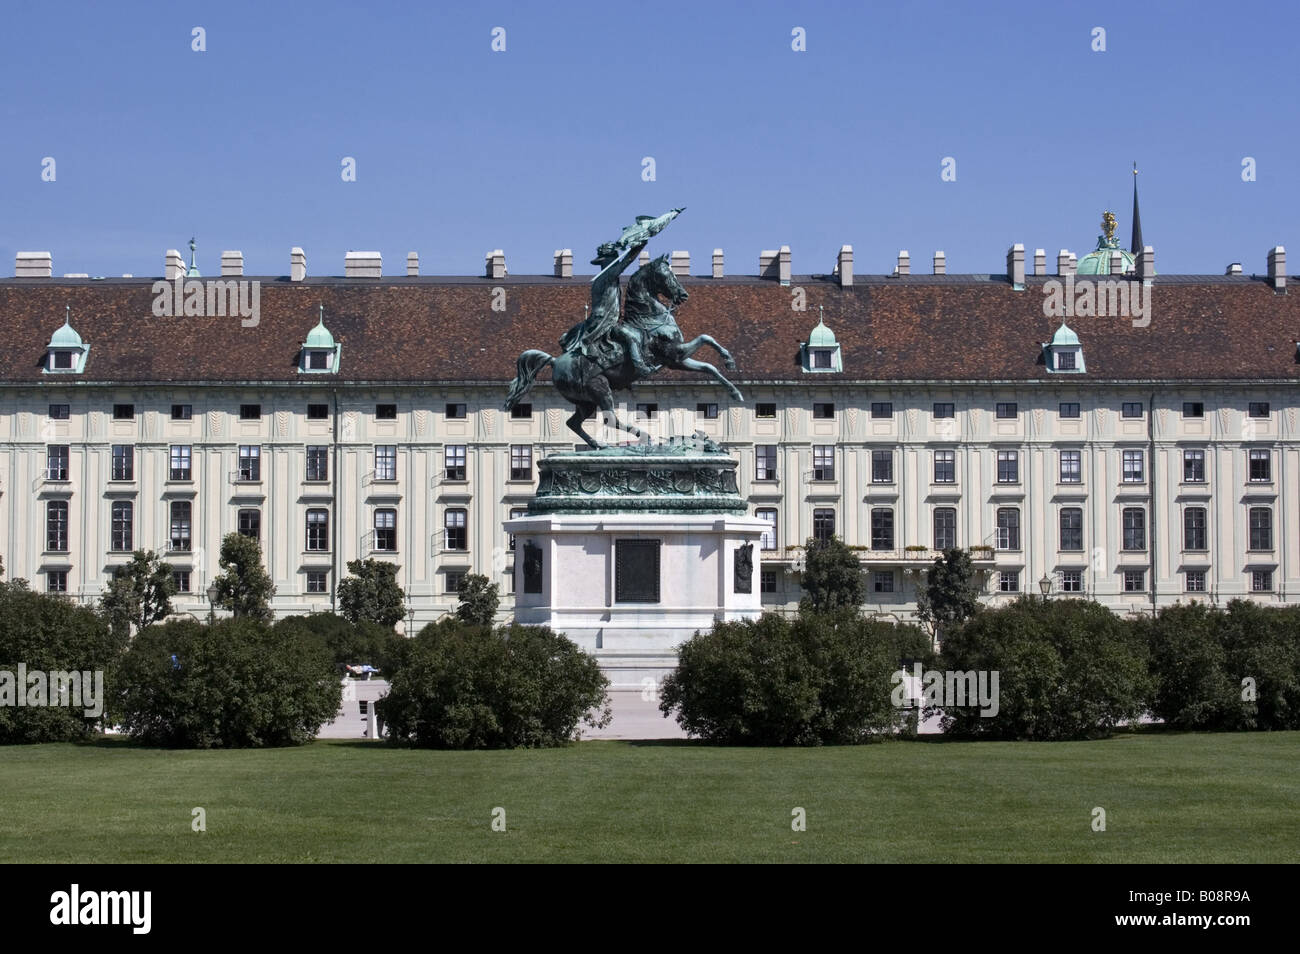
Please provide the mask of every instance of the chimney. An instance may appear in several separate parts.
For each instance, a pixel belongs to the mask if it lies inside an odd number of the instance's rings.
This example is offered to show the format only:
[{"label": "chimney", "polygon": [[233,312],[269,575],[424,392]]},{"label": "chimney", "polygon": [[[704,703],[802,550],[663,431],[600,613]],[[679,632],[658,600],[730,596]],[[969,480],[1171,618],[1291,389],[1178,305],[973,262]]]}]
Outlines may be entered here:
[{"label": "chimney", "polygon": [[500,249],[495,249],[485,254],[485,277],[493,279],[501,279],[507,276],[504,252]]},{"label": "chimney", "polygon": [[1240,275],[1243,273],[1241,263],[1230,263],[1225,270],[1225,275]]},{"label": "chimney", "polygon": [[1154,261],[1154,251],[1152,246],[1145,245],[1138,257],[1136,264],[1136,271],[1137,277],[1145,283],[1149,283],[1151,279],[1155,274]]},{"label": "chimney", "polygon": [[724,277],[724,256],[722,248],[715,248],[712,254],[712,274],[714,278],[719,279]]},{"label": "chimney", "polygon": [[63,278],[89,278],[89,273],[64,273]]},{"label": "chimney", "polygon": [[1109,274],[1114,275],[1120,275],[1124,274],[1123,259],[1119,250],[1112,250],[1109,261]]},{"label": "chimney", "polygon": [[894,274],[895,277],[904,277],[910,275],[910,256],[908,250],[900,250],[898,254],[897,262]]},{"label": "chimney", "polygon": [[1023,290],[1025,278],[1025,251],[1022,243],[1015,243],[1008,251],[1006,260],[1008,277],[1014,290]]},{"label": "chimney", "polygon": [[164,276],[166,280],[172,281],[179,277],[184,277],[186,273],[186,267],[182,256],[179,250],[171,249],[166,251],[165,256],[165,263]]},{"label": "chimney", "polygon": [[1046,254],[1044,249],[1040,248],[1034,250],[1033,275],[1038,276],[1044,276],[1047,274],[1046,267]]},{"label": "chimney", "polygon": [[1063,277],[1075,274],[1073,262],[1073,255],[1066,249],[1061,249],[1058,253],[1057,275]]},{"label": "chimney", "polygon": [[944,251],[938,249],[933,256],[933,274],[938,275],[946,275],[946,256]]},{"label": "chimney", "polygon": [[345,256],[345,277],[352,278],[380,278],[382,274],[382,254],[377,251],[348,251]]},{"label": "chimney", "polygon": [[306,275],[306,258],[304,250],[298,246],[291,249],[290,275],[291,281],[298,282],[305,280]]},{"label": "chimney", "polygon": [[842,287],[848,287],[853,285],[853,250],[851,245],[843,245],[839,251],[837,257],[836,274]]},{"label": "chimney", "polygon": [[690,256],[689,251],[683,251],[675,250],[671,252],[670,261],[670,266],[675,276],[680,277],[685,277],[689,276],[690,270]]},{"label": "chimney", "polygon": [[562,249],[554,251],[554,276],[558,278],[571,278],[573,275],[573,253],[571,249]]},{"label": "chimney", "polygon": [[1077,274],[1077,255],[1071,251],[1069,258],[1070,264],[1070,274]]},{"label": "chimney", "polygon": [[420,273],[419,270],[419,257],[418,252],[412,251],[407,254],[407,277],[418,277]]},{"label": "chimney", "polygon": [[1284,292],[1286,284],[1286,255],[1284,247],[1279,245],[1270,250],[1267,257],[1268,271],[1268,276],[1275,289]]},{"label": "chimney", "polygon": [[49,251],[39,252],[28,252],[20,251],[16,253],[15,266],[15,277],[24,278],[52,278],[52,255]]},{"label": "chimney", "polygon": [[639,268],[646,265],[650,262],[650,257],[649,252],[643,249],[638,256],[637,263]]},{"label": "chimney", "polygon": [[764,250],[760,252],[759,275],[760,278],[776,278],[778,273],[777,258],[778,254],[777,250]]},{"label": "chimney", "polygon": [[237,250],[227,250],[222,252],[221,257],[221,274],[223,277],[228,276],[243,276],[244,266],[242,252]]},{"label": "chimney", "polygon": [[791,279],[791,254],[789,245],[782,245],[778,253],[778,270],[780,283],[784,286],[789,286]]}]

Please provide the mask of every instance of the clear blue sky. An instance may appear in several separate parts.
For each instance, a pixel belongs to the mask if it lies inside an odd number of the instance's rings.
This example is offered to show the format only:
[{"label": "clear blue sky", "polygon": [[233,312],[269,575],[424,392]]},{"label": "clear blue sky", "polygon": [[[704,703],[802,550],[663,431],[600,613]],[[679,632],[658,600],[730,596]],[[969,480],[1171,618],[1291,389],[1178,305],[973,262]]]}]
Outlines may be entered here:
[{"label": "clear blue sky", "polygon": [[[935,248],[947,251],[949,272],[998,272],[1013,241],[1047,249],[1052,272],[1058,248],[1091,251],[1103,209],[1114,209],[1127,248],[1133,159],[1139,161],[1144,233],[1162,273],[1221,272],[1231,260],[1262,273],[1268,247],[1286,244],[1300,266],[1300,128],[1295,111],[1300,9],[1295,3],[1002,2],[792,3],[348,3],[263,1],[256,3],[7,3],[0,43],[0,269],[10,275],[15,250],[52,250],[56,273],[159,275],[164,251],[198,237],[200,270],[215,274],[222,248],[242,249],[248,274],[287,274],[290,246],[306,248],[309,274],[341,274],[345,250],[380,250],[388,272],[401,274],[408,250],[419,250],[424,273],[479,274],[487,249],[504,248],[511,274],[550,272],[553,249],[572,246],[579,268],[635,214],[689,207],[651,249],[688,249],[696,272],[706,271],[712,248],[724,248],[730,272],[755,273],[760,249],[791,245],[795,273],[830,271],[840,244],[854,245],[857,272],[888,272],[900,247],[923,273]],[[344,156],[357,159],[357,182],[340,179]],[[940,162],[955,157],[957,181],[941,182]],[[506,28],[506,52],[491,52],[491,30]],[[194,26],[206,29],[206,53],[190,50]],[[1242,182],[1242,158],[1257,161],[1257,182]],[[793,27],[805,28],[807,52],[791,50]],[[656,158],[656,181],[641,180],[644,156]],[[1106,29],[1106,52],[1093,52],[1091,30]],[[56,182],[40,179],[46,156],[56,159]]]}]

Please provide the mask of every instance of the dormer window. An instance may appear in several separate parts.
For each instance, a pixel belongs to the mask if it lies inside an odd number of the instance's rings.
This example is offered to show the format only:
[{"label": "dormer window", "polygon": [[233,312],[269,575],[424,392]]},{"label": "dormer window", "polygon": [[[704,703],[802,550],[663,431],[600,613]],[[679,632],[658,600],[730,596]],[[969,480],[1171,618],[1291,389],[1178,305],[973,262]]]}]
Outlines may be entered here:
[{"label": "dormer window", "polygon": [[824,324],[824,320],[820,319],[818,323],[811,332],[806,342],[801,344],[801,363],[805,373],[833,373],[842,371],[841,350],[836,338],[832,331]]},{"label": "dormer window", "polygon": [[331,352],[320,350],[312,350],[307,353],[307,366],[308,370],[318,370],[325,371],[329,370],[332,356]]},{"label": "dormer window", "polygon": [[1080,340],[1075,332],[1063,322],[1054,335],[1052,341],[1042,344],[1045,368],[1050,373],[1084,373],[1086,368]]},{"label": "dormer window", "polygon": [[51,352],[51,370],[70,370],[74,367],[75,361],[75,353],[70,350],[58,350]]},{"label": "dormer window", "polygon": [[1063,351],[1056,354],[1056,369],[1059,371],[1071,371],[1076,370],[1076,354],[1072,351]]},{"label": "dormer window", "polygon": [[319,323],[312,329],[301,346],[299,361],[299,373],[336,374],[339,370],[341,345],[335,342],[333,336],[323,323],[323,306],[321,306]]},{"label": "dormer window", "polygon": [[67,310],[64,325],[54,332],[47,346],[43,369],[43,373],[55,373],[74,374],[83,372],[89,347],[70,324],[70,309]]}]

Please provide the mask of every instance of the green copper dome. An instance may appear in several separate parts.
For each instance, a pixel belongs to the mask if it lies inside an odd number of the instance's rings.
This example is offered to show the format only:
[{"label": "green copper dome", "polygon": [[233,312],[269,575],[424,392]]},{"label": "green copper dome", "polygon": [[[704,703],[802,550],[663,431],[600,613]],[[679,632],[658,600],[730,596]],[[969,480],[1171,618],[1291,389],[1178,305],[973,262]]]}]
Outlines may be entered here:
[{"label": "green copper dome", "polygon": [[83,341],[79,334],[73,329],[66,319],[64,325],[54,332],[48,345],[48,349],[80,349],[84,347]]},{"label": "green copper dome", "polygon": [[309,333],[303,346],[307,349],[328,349],[333,350],[335,346],[335,341],[332,335],[324,325],[323,316],[316,326]]},{"label": "green copper dome", "polygon": [[1109,275],[1111,271],[1111,252],[1119,252],[1122,264],[1120,269],[1125,273],[1133,272],[1135,265],[1135,258],[1130,252],[1119,247],[1117,240],[1112,239],[1108,241],[1104,236],[1099,236],[1097,249],[1078,260],[1077,275]]},{"label": "green copper dome", "polygon": [[1070,328],[1066,324],[1062,323],[1055,333],[1051,342],[1052,347],[1076,346],[1080,345],[1080,340],[1075,332]]},{"label": "green copper dome", "polygon": [[810,334],[807,343],[810,348],[823,347],[833,347],[838,344],[837,340],[833,332],[820,320]]}]

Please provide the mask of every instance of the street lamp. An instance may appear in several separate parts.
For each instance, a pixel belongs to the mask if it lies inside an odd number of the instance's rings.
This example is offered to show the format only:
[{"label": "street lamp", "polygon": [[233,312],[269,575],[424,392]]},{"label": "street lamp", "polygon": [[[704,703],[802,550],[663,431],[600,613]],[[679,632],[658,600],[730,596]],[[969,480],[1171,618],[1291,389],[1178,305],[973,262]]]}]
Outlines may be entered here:
[{"label": "street lamp", "polygon": [[1052,582],[1048,575],[1045,573],[1038,583],[1043,600],[1046,602],[1050,594],[1052,586]]},{"label": "street lamp", "polygon": [[214,582],[207,587],[206,594],[210,605],[209,624],[213,624],[216,620],[215,613],[215,606],[219,593],[218,585]]}]

